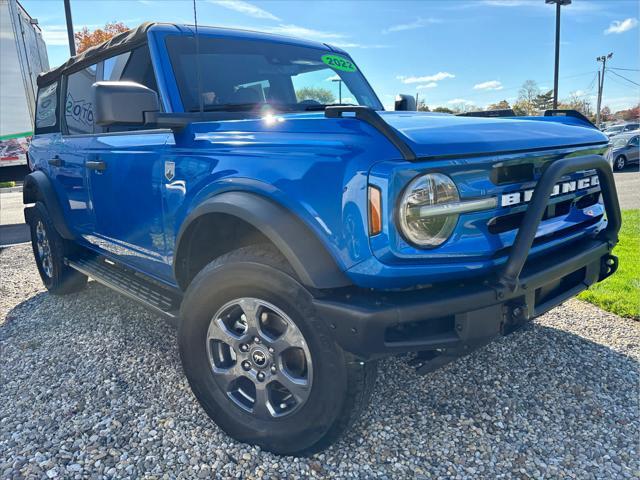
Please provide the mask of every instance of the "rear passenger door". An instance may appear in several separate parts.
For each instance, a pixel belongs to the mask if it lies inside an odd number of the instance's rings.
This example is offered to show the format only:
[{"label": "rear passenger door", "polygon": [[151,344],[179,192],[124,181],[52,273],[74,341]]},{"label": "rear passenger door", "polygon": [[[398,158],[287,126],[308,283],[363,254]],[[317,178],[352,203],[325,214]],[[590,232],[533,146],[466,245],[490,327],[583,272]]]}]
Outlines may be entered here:
[{"label": "rear passenger door", "polygon": [[[171,267],[166,263],[164,229],[162,209],[162,181],[164,174],[164,164],[161,157],[171,133],[168,129],[146,129],[137,127],[114,126],[107,128],[97,126],[88,148],[88,160],[94,168],[87,171],[92,209],[95,220],[94,232],[89,240],[98,247],[116,256],[121,261],[133,267],[163,278],[171,278]],[[106,59],[100,67],[102,79],[113,81],[134,81],[157,91],[157,86],[147,46],[142,46],[128,52]]]}]

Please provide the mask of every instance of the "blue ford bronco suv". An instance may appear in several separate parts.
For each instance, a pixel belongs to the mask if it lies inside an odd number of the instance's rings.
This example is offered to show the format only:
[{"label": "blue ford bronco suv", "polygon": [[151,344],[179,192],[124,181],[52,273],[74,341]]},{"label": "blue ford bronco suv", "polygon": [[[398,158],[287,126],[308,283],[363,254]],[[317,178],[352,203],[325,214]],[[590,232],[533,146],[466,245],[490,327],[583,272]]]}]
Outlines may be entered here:
[{"label": "blue ford bronco suv", "polygon": [[618,265],[613,249],[622,220],[608,157],[608,138],[575,111],[549,111],[542,117],[494,118],[417,113],[411,96],[400,96],[394,112],[387,112],[348,53],[328,44],[247,31],[147,23],[74,57],[40,77],[34,135],[28,154],[34,171],[24,180],[25,217],[31,229],[33,249],[42,281],[53,295],[80,291],[89,276],[177,322],[181,362],[193,392],[210,417],[230,436],[280,454],[305,454],[325,448],[346,431],[365,406],[375,381],[377,359],[403,353],[419,373],[426,373],[504,334],[612,274]]}]

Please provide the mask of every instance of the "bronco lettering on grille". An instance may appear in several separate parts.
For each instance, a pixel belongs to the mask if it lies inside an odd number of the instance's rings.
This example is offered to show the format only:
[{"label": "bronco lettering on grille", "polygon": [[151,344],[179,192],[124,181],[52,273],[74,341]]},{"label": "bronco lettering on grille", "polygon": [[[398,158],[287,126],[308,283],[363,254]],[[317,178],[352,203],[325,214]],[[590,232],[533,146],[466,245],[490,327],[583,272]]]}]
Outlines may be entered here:
[{"label": "bronco lettering on grille", "polygon": [[[551,197],[563,194],[566,194],[594,187],[599,185],[599,179],[597,175],[586,177],[576,180],[561,182],[555,185],[551,195]],[[534,189],[525,190],[507,193],[501,195],[501,206],[512,206],[529,202],[533,195]]]}]

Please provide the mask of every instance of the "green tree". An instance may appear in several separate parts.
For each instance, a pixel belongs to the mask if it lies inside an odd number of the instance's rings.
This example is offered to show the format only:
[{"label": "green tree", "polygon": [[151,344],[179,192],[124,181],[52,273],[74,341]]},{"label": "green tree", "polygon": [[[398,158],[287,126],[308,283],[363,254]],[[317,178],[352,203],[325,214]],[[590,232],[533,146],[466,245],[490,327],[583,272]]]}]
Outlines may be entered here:
[{"label": "green tree", "polygon": [[512,107],[513,111],[516,115],[529,115],[528,111],[527,110],[527,105],[523,102],[518,101],[514,103]]},{"label": "green tree", "polygon": [[433,112],[444,113],[452,114],[456,113],[452,110],[446,107],[437,107],[433,109]]},{"label": "green tree", "polygon": [[572,92],[569,97],[563,100],[557,108],[564,109],[575,110],[581,113],[587,117],[591,117],[593,113],[592,105],[590,101],[585,99],[584,96],[578,95],[578,92]]},{"label": "green tree", "polygon": [[490,104],[487,108],[487,110],[500,110],[511,109],[511,107],[508,101],[507,100],[503,100],[499,102],[494,104]]},{"label": "green tree", "polygon": [[538,111],[536,104],[536,99],[541,93],[539,88],[536,82],[532,80],[526,80],[523,84],[519,91],[518,101],[516,103],[519,109],[527,115],[535,115]]},{"label": "green tree", "polygon": [[331,104],[336,102],[336,99],[333,93],[329,90],[325,88],[317,87],[304,87],[299,89],[294,93],[296,93],[297,101],[301,102],[305,100],[313,100],[318,102],[321,104]]},{"label": "green tree", "polygon": [[538,94],[533,101],[536,108],[543,111],[548,110],[553,108],[553,90],[546,91],[548,92]]},{"label": "green tree", "polygon": [[417,110],[419,111],[430,112],[430,110],[427,104],[426,104],[424,100],[420,100],[419,105],[418,103]]}]

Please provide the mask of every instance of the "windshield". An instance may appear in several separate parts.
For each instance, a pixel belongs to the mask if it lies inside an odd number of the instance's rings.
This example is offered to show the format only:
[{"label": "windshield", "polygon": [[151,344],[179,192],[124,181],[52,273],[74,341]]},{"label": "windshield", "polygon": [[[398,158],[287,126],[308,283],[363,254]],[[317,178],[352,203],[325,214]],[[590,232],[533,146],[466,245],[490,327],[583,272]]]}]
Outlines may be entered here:
[{"label": "windshield", "polygon": [[[321,49],[254,40],[200,37],[199,47],[200,77],[203,109],[207,111],[250,110],[262,105],[268,105],[280,111],[298,111],[321,110],[328,105],[365,105],[377,110],[383,109],[375,94],[350,58]],[[185,112],[195,112],[200,110],[200,102],[198,98],[198,76],[194,37],[172,36],[167,38],[167,47]]]},{"label": "windshield", "polygon": [[621,147],[626,146],[627,142],[628,142],[629,138],[615,138],[612,140],[612,144],[614,148],[618,148]]},{"label": "windshield", "polygon": [[618,132],[623,130],[624,126],[614,126],[616,127],[611,127],[606,130],[608,132]]}]

